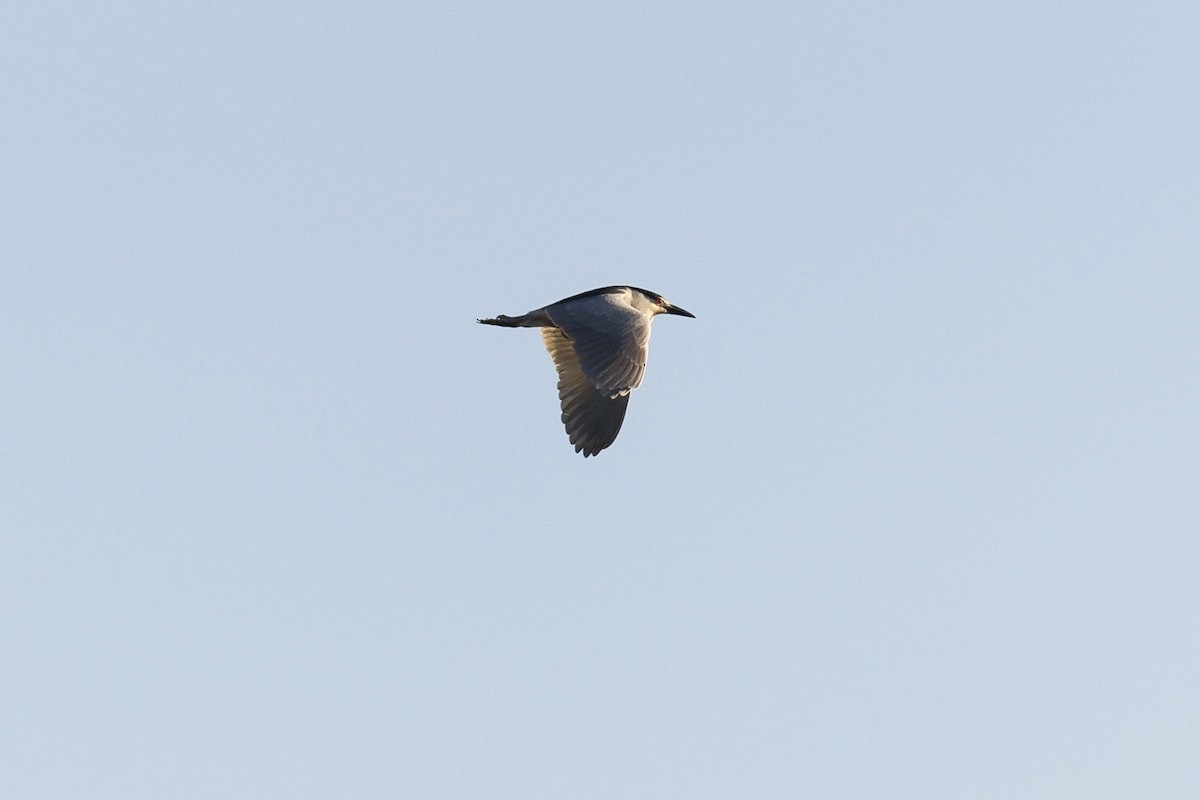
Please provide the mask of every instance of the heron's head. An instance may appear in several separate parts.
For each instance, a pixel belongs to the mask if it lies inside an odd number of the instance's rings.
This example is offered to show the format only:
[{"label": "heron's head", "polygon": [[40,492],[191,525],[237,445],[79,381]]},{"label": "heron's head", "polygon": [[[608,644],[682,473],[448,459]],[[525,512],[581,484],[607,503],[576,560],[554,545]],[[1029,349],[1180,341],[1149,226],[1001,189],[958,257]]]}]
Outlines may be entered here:
[{"label": "heron's head", "polygon": [[680,307],[673,305],[662,296],[654,292],[634,287],[630,287],[634,296],[635,307],[639,307],[653,315],[664,314],[671,314],[695,318],[695,315]]}]

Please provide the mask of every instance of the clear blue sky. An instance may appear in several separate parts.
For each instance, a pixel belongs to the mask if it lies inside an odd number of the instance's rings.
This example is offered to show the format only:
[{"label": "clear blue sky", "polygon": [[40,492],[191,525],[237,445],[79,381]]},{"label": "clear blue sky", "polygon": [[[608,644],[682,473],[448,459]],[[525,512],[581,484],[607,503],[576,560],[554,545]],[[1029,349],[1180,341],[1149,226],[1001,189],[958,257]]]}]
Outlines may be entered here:
[{"label": "clear blue sky", "polygon": [[[1040,3],[74,3],[9,3],[0,13],[0,673],[0,795],[15,798],[1075,798],[1191,798],[1200,784],[1200,14],[1194,3]],[[648,372],[616,445],[592,460],[574,455],[559,424],[552,365],[535,333],[481,327],[475,317],[521,313],[579,291],[622,282],[648,287],[698,315],[657,321]]]}]

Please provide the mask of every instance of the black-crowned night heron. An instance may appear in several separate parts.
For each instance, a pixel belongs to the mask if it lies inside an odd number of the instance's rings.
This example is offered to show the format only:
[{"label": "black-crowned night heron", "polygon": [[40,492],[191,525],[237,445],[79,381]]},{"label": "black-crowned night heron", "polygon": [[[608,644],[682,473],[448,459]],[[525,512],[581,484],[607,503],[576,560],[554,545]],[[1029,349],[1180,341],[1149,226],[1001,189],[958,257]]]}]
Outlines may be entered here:
[{"label": "black-crowned night heron", "polygon": [[622,425],[631,391],[639,386],[645,372],[652,319],[662,313],[694,317],[690,312],[669,303],[659,294],[632,286],[610,286],[575,295],[517,317],[501,315],[496,318],[480,319],[480,323],[508,327],[540,327],[544,343],[556,366],[563,421],[571,443],[586,457],[595,455],[613,443]]}]

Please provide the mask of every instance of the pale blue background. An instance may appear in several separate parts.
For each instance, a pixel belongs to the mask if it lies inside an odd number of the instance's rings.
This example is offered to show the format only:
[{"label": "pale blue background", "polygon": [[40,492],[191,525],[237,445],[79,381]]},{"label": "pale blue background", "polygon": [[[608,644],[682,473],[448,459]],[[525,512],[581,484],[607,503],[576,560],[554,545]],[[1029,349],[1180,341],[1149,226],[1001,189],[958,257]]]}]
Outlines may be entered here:
[{"label": "pale blue background", "polygon": [[[1195,798],[1200,779],[1200,12],[1194,2],[653,3],[8,3],[0,13],[1,595],[0,796],[20,798]],[[698,315],[657,321],[649,371],[615,447],[588,461],[573,454],[559,423],[552,366],[535,333],[480,327],[475,317],[522,311],[613,282],[646,286]]]}]

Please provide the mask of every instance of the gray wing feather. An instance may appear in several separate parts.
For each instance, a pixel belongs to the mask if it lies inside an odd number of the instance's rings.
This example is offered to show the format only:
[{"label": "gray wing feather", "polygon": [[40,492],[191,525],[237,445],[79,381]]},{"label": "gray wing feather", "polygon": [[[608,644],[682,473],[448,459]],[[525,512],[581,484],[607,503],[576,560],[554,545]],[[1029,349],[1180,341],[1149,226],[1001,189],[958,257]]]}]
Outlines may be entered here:
[{"label": "gray wing feather", "polygon": [[572,340],[557,328],[545,327],[541,329],[544,343],[555,364],[559,378],[557,385],[562,412],[561,418],[569,437],[577,452],[582,452],[585,457],[596,454],[613,443],[622,425],[629,399],[628,393],[614,395],[597,389],[582,370]]},{"label": "gray wing feather", "polygon": [[567,305],[555,304],[546,308],[546,313],[574,345],[574,352],[582,372],[594,387],[612,397],[628,395],[630,391],[640,385],[645,372],[650,334],[650,319],[626,305],[615,302],[611,295],[600,295],[583,301],[577,300]]}]

